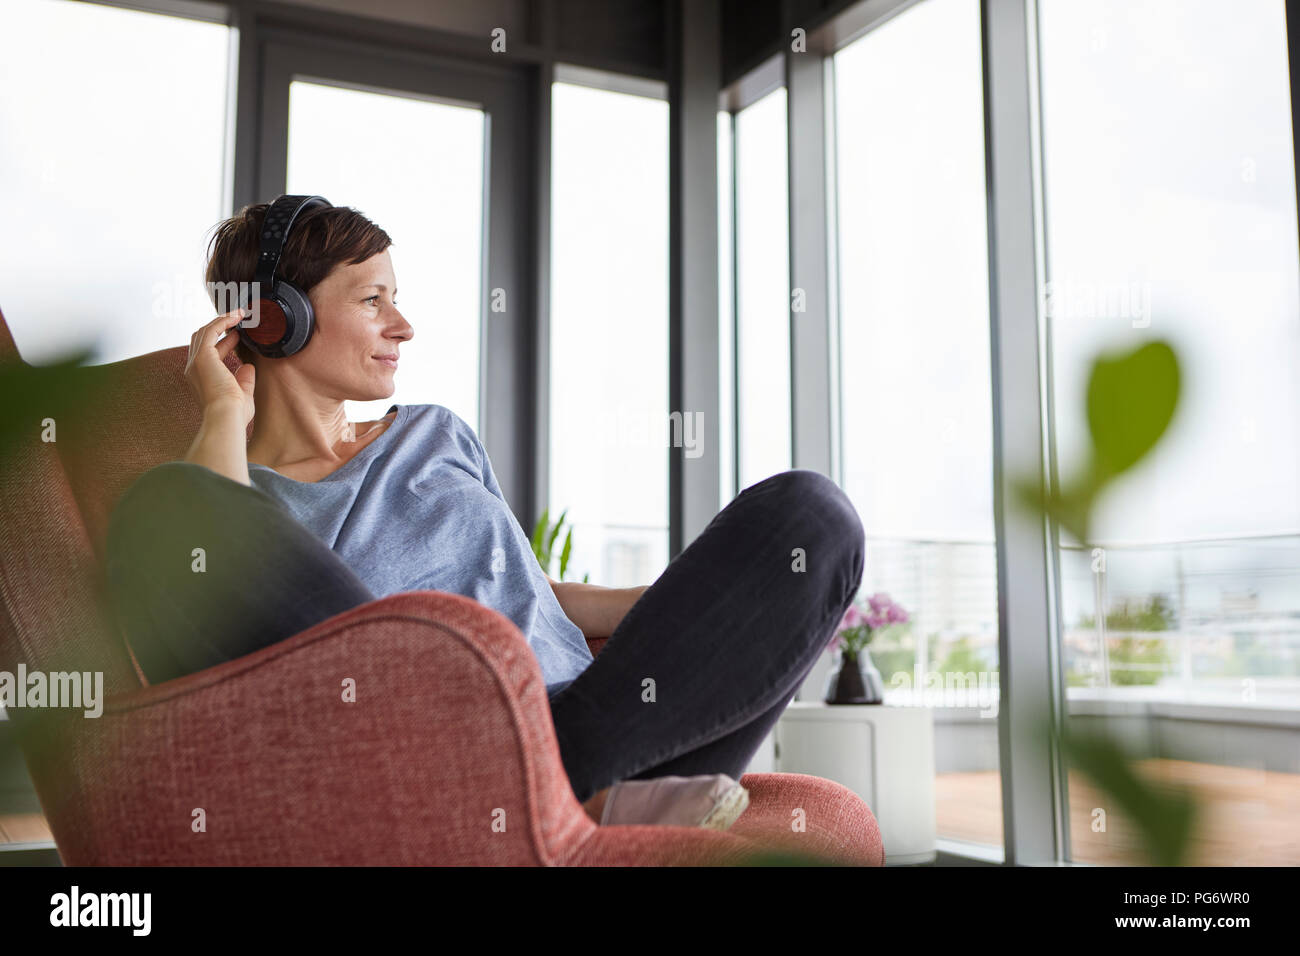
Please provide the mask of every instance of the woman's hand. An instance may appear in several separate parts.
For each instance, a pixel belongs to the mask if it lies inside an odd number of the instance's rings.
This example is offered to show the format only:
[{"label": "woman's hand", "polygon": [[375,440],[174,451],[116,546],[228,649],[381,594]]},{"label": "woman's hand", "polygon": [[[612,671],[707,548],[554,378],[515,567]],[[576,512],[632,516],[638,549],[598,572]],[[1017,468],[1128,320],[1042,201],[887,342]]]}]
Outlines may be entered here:
[{"label": "woman's hand", "polygon": [[[254,415],[255,366],[245,363],[234,374],[226,367],[224,360],[234,348],[239,338],[236,326],[247,317],[244,309],[237,309],[217,317],[198,329],[192,336],[185,373],[186,378],[194,392],[205,415],[213,408],[228,406],[239,409],[242,416],[242,425],[246,427]],[[217,341],[224,331],[225,336]]]},{"label": "woman's hand", "polygon": [[648,587],[611,588],[579,582],[559,582],[546,576],[566,617],[580,628],[586,638],[606,638],[611,636],[631,607],[637,602]]}]

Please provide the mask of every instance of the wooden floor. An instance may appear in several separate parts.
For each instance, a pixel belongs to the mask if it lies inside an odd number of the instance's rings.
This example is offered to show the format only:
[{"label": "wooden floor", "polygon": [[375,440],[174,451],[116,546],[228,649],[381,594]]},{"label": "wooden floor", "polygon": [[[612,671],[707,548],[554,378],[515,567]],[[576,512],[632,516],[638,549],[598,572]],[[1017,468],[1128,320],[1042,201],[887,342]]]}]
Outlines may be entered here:
[{"label": "wooden floor", "polygon": [[[1196,829],[1188,864],[1210,866],[1300,866],[1300,775],[1171,760],[1155,759],[1138,762],[1137,770],[1154,783],[1188,789],[1197,799],[1203,815]],[[1072,771],[1068,776],[1072,854],[1074,861],[1107,865],[1143,865],[1149,861],[1136,830],[1083,778]],[[1002,842],[1000,777],[996,771],[941,774],[936,777],[936,810],[939,836],[1000,846]],[[1093,832],[1093,808],[1107,809],[1105,832]]]},{"label": "wooden floor", "polygon": [[[1202,813],[1188,864],[1214,866],[1300,866],[1300,775],[1170,760],[1148,760],[1138,763],[1139,771],[1155,782],[1190,789],[1198,799]],[[937,829],[941,837],[1000,846],[1002,842],[1000,778],[997,771],[941,774],[936,777]],[[1106,800],[1072,771],[1069,777],[1072,852],[1074,861],[1099,864],[1142,865],[1148,861],[1137,832],[1117,811],[1107,809],[1106,832],[1092,832],[1093,808],[1106,806]],[[53,839],[41,813],[0,815],[0,843],[48,842]]]},{"label": "wooden floor", "polygon": [[53,839],[43,815],[39,813],[0,815],[0,844],[48,842]]}]

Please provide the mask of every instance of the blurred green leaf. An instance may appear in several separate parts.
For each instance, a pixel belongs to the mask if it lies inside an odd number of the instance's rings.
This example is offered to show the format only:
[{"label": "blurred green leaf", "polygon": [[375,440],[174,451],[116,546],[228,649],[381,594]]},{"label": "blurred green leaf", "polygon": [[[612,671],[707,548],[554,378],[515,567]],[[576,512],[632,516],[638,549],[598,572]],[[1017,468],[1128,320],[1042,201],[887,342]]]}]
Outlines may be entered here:
[{"label": "blurred green leaf", "polygon": [[1099,483],[1128,470],[1149,452],[1164,433],[1172,419],[1180,395],[1180,371],[1174,351],[1167,343],[1156,341],[1125,354],[1099,356],[1094,363],[1087,391],[1087,413]]},{"label": "blurred green leaf", "polygon": [[1085,734],[1077,731],[1063,734],[1062,743],[1069,765],[1087,776],[1100,790],[1109,795],[1124,815],[1131,819],[1140,832],[1155,865],[1176,866],[1185,865],[1197,816],[1196,804],[1190,793],[1176,789],[1160,790],[1137,774],[1128,756],[1114,739],[1100,733]]},{"label": "blurred green leaf", "polygon": [[[1098,355],[1093,362],[1086,394],[1086,412],[1091,445],[1089,457],[1080,473],[1059,479],[1060,488],[1045,493],[1038,476],[1022,476],[1012,480],[1013,493],[1019,505],[1036,514],[1046,514],[1083,544],[1090,542],[1091,519],[1101,493],[1118,476],[1146,457],[1168,429],[1181,395],[1181,372],[1172,346],[1156,340],[1126,353]],[[1194,795],[1187,790],[1158,789],[1140,776],[1119,744],[1103,732],[1084,734],[1077,732],[1061,733],[1058,745],[1068,765],[1087,777],[1136,825],[1153,860],[1157,865],[1177,865],[1186,861],[1198,810]],[[1056,733],[1054,723],[1044,718],[1038,722],[1048,733]]]},{"label": "blurred green leaf", "polygon": [[6,457],[15,443],[29,439],[38,440],[42,420],[46,418],[58,420],[61,416],[73,414],[93,403],[97,399],[98,388],[91,376],[85,373],[85,364],[95,353],[94,348],[84,347],[51,364],[32,366],[20,361],[5,362],[0,367],[0,457]]},{"label": "blurred green leaf", "polygon": [[1099,487],[1093,482],[1062,492],[1054,491],[1045,495],[1041,483],[1034,481],[1014,480],[1013,487],[1016,498],[1021,507],[1033,513],[1046,513],[1065,528],[1081,542],[1089,541],[1091,507]]}]

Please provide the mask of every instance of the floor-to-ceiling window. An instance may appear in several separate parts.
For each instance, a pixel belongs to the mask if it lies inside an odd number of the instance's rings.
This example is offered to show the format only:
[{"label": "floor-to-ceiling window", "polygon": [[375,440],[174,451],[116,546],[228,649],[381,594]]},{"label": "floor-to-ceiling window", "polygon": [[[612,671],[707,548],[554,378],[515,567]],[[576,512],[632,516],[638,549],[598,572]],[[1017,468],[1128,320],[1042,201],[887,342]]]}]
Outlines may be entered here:
[{"label": "floor-to-ceiling window", "polygon": [[552,522],[564,512],[573,534],[568,578],[609,586],[651,584],[668,562],[668,459],[670,432],[668,389],[668,105],[664,99],[558,81],[552,93],[549,457],[549,511]]},{"label": "floor-to-ceiling window", "polygon": [[[1213,864],[1296,864],[1300,769],[1295,712],[1300,706],[1300,278],[1285,10],[1282,0],[1256,0],[1230,8],[1205,0],[1043,0],[1038,4],[1047,275],[1043,303],[1052,333],[1054,436],[1060,471],[1068,476],[1083,467],[1087,439],[1083,392],[1092,358],[1160,338],[1174,346],[1183,373],[1181,401],[1169,431],[1151,455],[1097,503],[1089,542],[1061,539],[1062,650],[1071,723],[1105,726],[1131,743],[1141,766],[1154,780],[1191,790],[1203,808],[1189,861]],[[1118,813],[1099,831],[1093,810],[1106,803],[1073,771],[1070,776],[1071,836],[1075,859],[1114,863],[1141,859],[1139,834]]]},{"label": "floor-to-ceiling window", "polygon": [[932,706],[935,714],[937,820],[939,836],[1001,844],[1001,808],[997,733],[998,681],[997,588],[993,523],[988,271],[979,3],[974,0],[925,0],[835,53],[834,70],[843,485],[862,518],[868,543],[863,586],[868,593],[887,592],[911,613],[911,627],[884,632],[870,647],[892,703]]}]

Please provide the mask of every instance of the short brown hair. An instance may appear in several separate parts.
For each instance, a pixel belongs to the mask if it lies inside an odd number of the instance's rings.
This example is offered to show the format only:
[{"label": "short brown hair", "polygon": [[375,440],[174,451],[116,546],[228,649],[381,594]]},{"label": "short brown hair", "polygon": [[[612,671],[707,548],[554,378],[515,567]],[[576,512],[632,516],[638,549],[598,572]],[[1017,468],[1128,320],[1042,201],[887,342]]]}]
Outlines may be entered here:
[{"label": "short brown hair", "polygon": [[[393,242],[384,230],[353,208],[313,206],[301,212],[295,220],[276,271],[277,278],[288,280],[307,294],[339,264],[358,264],[386,250]],[[205,271],[206,288],[218,308],[218,284],[253,282],[260,249],[260,229],[270,204],[260,203],[244,207],[234,216],[218,224],[208,245],[208,259]],[[240,341],[235,347],[241,363],[252,363],[255,355]]]}]

